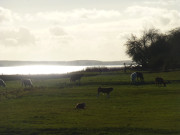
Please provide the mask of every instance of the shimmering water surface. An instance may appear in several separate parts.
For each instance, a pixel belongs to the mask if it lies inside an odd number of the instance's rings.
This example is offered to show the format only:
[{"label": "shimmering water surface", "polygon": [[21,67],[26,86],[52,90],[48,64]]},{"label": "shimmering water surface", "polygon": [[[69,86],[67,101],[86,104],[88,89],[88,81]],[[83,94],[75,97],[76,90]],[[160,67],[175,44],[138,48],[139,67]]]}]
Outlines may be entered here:
[{"label": "shimmering water surface", "polygon": [[[4,67],[0,67],[0,74],[7,75],[24,74],[24,75],[27,74],[32,74],[30,75],[37,74],[60,74],[72,72],[77,71],[84,70],[88,67],[101,67],[99,66],[64,66],[48,65],[32,65],[30,66],[20,66]],[[117,66],[102,66],[105,67],[120,67],[123,65],[119,65]]]}]

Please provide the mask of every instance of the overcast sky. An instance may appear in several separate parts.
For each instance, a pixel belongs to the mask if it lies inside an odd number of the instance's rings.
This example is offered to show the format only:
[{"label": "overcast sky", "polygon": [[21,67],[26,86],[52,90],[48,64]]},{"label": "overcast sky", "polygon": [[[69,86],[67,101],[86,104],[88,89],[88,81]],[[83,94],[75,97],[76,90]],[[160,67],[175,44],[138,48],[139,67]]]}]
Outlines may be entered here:
[{"label": "overcast sky", "polygon": [[140,34],[145,29],[154,28],[159,29],[164,32],[180,26],[180,0],[0,0],[0,60],[51,60],[55,61],[68,60],[100,60],[104,61],[123,60],[131,59],[125,54],[126,47],[123,45],[131,34]]}]

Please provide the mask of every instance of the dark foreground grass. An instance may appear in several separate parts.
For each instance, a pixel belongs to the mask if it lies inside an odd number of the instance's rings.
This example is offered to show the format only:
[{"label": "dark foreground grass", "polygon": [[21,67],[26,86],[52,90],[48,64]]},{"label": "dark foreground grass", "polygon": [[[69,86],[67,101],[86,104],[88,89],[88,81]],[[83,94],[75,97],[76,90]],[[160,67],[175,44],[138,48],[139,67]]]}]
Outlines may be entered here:
[{"label": "dark foreground grass", "polygon": [[122,127],[120,128],[84,128],[64,128],[52,129],[52,128],[36,129],[17,129],[18,128],[14,129],[13,128],[7,129],[2,129],[2,130],[1,134],[14,135],[18,135],[22,134],[29,135],[40,135],[38,134],[47,135],[83,135],[119,135],[132,135],[136,134],[141,135],[164,135],[168,134],[173,135],[178,135],[179,133],[180,132],[164,130],[145,129],[135,128],[126,127]]},{"label": "dark foreground grass", "polygon": [[[180,133],[180,83],[177,81],[180,80],[177,76],[180,72],[157,73],[145,73],[145,78],[146,82],[152,82],[155,76],[164,76],[172,82],[165,87],[158,87],[151,83],[146,83],[148,84],[134,86],[129,84],[129,74],[120,73],[104,74],[82,78],[81,83],[69,83],[69,78],[41,80],[33,80],[35,87],[27,89],[22,88],[18,82],[19,81],[11,81],[7,82],[7,88],[0,88],[1,93],[6,91],[7,95],[1,95],[0,108],[0,135],[20,135],[18,134],[27,135],[81,135],[126,135],[179,135]],[[100,86],[109,87],[113,87],[114,89],[109,98],[101,94],[97,99],[97,88]],[[78,110],[74,109],[75,105],[80,102],[85,102],[87,106],[85,110]],[[117,83],[123,81],[125,83]]]}]

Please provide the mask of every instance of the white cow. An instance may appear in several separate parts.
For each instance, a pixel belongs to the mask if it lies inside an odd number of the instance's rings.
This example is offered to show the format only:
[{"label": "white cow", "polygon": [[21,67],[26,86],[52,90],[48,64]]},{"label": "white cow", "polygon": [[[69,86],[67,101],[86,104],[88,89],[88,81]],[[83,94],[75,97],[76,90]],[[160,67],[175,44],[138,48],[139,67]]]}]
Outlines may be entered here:
[{"label": "white cow", "polygon": [[135,71],[134,74],[133,72],[130,76],[131,78],[131,82],[134,83],[136,82],[137,74]]},{"label": "white cow", "polygon": [[5,82],[1,79],[0,80],[0,86],[6,87],[6,86]]},{"label": "white cow", "polygon": [[133,83],[136,83],[136,81],[144,82],[144,80],[143,73],[139,72],[135,72],[130,75],[131,79],[132,84]]},{"label": "white cow", "polygon": [[33,85],[31,79],[22,79],[22,86],[24,86],[27,87],[25,86],[33,87]]}]

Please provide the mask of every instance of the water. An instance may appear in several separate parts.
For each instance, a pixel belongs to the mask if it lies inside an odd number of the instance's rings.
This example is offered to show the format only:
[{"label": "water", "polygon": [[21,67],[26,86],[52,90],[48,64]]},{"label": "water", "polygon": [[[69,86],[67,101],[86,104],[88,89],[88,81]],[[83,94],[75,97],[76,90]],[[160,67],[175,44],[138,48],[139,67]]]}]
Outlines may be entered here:
[{"label": "water", "polygon": [[[25,75],[30,74],[30,75],[41,74],[60,74],[73,72],[78,71],[84,70],[88,67],[101,67],[99,66],[64,66],[48,65],[33,65],[29,66],[18,66],[4,67],[0,67],[0,74],[7,75],[17,75],[17,74],[21,75]],[[109,66],[102,66],[105,67],[122,67],[122,65],[115,65],[111,66],[107,65]]]}]

